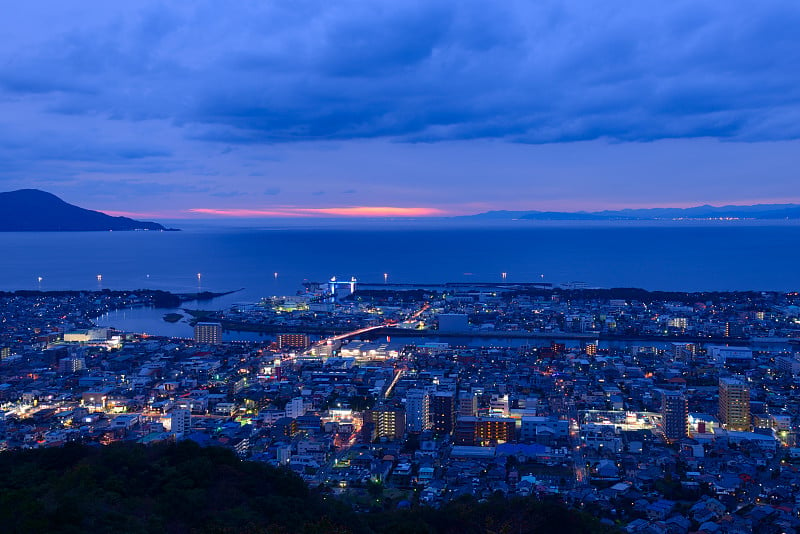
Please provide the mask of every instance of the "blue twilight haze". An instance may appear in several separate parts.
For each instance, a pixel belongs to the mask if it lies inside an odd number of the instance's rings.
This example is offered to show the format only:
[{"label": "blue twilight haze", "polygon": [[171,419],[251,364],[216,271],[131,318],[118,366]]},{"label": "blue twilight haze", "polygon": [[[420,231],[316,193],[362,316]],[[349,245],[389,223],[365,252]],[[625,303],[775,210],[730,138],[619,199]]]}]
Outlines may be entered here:
[{"label": "blue twilight haze", "polygon": [[[185,217],[199,214],[308,216],[316,214],[425,215],[472,213],[489,209],[598,209],[624,207],[798,201],[796,155],[800,151],[800,4],[788,1],[741,2],[485,2],[428,0],[355,2],[36,2],[8,6],[0,22],[0,191],[35,186],[89,208],[159,217]],[[358,211],[388,207],[410,211]]]}]

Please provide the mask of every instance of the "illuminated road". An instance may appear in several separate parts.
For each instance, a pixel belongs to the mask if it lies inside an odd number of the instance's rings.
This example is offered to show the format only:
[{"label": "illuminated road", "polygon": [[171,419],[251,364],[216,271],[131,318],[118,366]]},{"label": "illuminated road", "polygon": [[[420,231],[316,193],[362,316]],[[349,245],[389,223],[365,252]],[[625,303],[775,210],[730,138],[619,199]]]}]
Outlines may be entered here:
[{"label": "illuminated road", "polygon": [[386,390],[383,397],[387,398],[390,396],[395,386],[399,380],[406,370],[404,366],[400,366],[397,370],[393,379],[391,383]]},{"label": "illuminated road", "polygon": [[429,305],[428,303],[425,303],[420,310],[419,310],[413,314],[405,321],[403,322],[407,323],[411,323],[421,316],[424,312],[428,310],[430,306]]},{"label": "illuminated road", "polygon": [[353,331],[338,335],[327,338],[318,342],[317,345],[323,345],[329,342],[337,341],[347,339],[353,337],[372,331],[386,327],[390,327],[395,325],[387,323],[383,324],[359,329]]},{"label": "illuminated road", "polygon": [[[398,324],[392,320],[386,320],[381,324],[362,328],[329,337],[321,340],[315,343],[313,347],[318,347],[323,346],[331,342],[339,341],[359,336],[363,334],[386,328],[395,328]],[[429,304],[425,303],[422,307],[404,320],[401,322],[404,324],[413,324],[423,313],[429,309]]]}]

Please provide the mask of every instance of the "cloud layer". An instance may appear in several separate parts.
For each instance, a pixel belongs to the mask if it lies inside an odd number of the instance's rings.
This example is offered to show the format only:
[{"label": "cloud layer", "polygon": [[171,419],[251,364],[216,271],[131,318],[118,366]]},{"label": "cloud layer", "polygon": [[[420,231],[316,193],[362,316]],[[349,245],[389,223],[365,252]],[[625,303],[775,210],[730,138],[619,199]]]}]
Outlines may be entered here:
[{"label": "cloud layer", "polygon": [[[283,203],[300,182],[310,195],[334,190],[322,178],[268,174],[261,167],[284,157],[285,143],[335,143],[378,140],[423,144],[479,140],[541,145],[598,140],[614,143],[703,138],[752,143],[800,139],[800,4],[786,1],[644,1],[632,3],[541,1],[480,2],[468,0],[241,2],[224,4],[202,0],[183,4],[161,2],[31,3],[0,19],[4,42],[0,57],[0,179],[12,185],[31,178],[68,189],[95,181],[128,180],[144,195],[177,188],[193,175],[191,187],[220,199],[233,199],[245,191],[220,187],[224,176],[236,179]],[[338,184],[336,191],[368,192],[361,183]]]},{"label": "cloud layer", "polygon": [[42,32],[36,44],[8,42],[1,53],[0,82],[6,97],[38,98],[55,114],[98,114],[119,120],[167,119],[186,126],[187,134],[196,138],[248,143],[392,136],[409,141],[493,137],[536,143],[596,139],[640,140],[709,136],[751,140],[796,138],[800,133],[797,104],[800,97],[800,5],[792,2],[638,2],[634,5],[603,2],[447,2],[427,0],[404,2],[243,2],[221,8],[218,3],[197,2],[177,9],[163,4],[120,7],[117,13],[87,12],[85,22],[64,20],[54,32]]}]

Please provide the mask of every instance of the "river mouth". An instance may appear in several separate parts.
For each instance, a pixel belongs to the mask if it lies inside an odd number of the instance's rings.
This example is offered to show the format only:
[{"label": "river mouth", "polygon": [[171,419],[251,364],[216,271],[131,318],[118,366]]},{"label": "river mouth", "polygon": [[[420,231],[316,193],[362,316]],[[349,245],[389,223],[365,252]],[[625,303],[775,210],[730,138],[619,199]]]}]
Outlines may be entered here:
[{"label": "river mouth", "polygon": [[[113,310],[91,320],[97,325],[105,327],[112,327],[118,330],[126,332],[184,339],[194,339],[194,330],[191,322],[192,316],[183,309],[224,310],[241,301],[233,294],[204,301],[196,301],[186,302],[182,308],[158,308],[146,306]],[[275,335],[269,333],[226,330],[223,334],[223,341],[235,342],[242,341],[270,343],[275,340]]]}]

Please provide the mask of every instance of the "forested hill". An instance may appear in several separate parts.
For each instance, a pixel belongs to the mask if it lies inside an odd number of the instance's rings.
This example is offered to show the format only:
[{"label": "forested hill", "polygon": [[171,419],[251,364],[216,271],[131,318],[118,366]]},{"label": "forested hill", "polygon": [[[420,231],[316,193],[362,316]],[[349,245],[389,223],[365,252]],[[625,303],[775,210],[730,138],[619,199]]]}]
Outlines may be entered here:
[{"label": "forested hill", "polygon": [[520,499],[510,500],[499,498],[480,503],[470,500],[460,500],[438,509],[415,508],[409,511],[380,510],[358,514],[322,491],[308,489],[301,479],[288,470],[276,469],[260,463],[240,461],[233,453],[225,449],[200,447],[192,442],[149,446],[116,444],[105,447],[90,447],[71,444],[64,447],[0,453],[0,528],[7,533],[138,533],[153,532],[190,533],[370,533],[374,532],[467,534],[489,532],[609,532],[594,518],[568,509],[560,505]]}]

